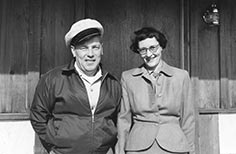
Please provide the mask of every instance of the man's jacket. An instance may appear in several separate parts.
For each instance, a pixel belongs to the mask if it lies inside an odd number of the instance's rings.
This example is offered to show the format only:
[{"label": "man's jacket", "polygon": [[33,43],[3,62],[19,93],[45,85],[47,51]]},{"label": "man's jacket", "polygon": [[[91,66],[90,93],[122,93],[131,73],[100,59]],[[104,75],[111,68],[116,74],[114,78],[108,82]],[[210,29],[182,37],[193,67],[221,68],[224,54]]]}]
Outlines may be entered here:
[{"label": "man's jacket", "polygon": [[98,103],[94,115],[91,111],[88,97],[85,86],[82,80],[74,68],[74,60],[69,65],[56,68],[42,76],[37,86],[30,112],[30,120],[35,131],[38,135],[43,145],[48,152],[52,150],[56,153],[61,154],[88,154],[90,153],[103,154],[107,152],[109,148],[114,146],[117,140],[117,132],[116,125],[117,113],[120,107],[121,89],[119,81],[106,71],[102,70],[102,81]]}]

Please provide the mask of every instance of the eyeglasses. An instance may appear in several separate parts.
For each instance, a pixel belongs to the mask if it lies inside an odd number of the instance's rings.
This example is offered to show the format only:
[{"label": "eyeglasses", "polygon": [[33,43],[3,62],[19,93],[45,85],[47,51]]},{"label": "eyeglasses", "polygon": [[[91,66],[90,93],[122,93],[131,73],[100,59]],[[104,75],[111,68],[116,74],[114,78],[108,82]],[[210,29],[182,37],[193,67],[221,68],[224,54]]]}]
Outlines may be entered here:
[{"label": "eyeglasses", "polygon": [[149,48],[143,48],[136,50],[142,55],[146,55],[147,53],[147,51],[149,51],[153,54],[157,52],[157,51],[160,47],[159,43],[158,45],[154,46],[150,46]]},{"label": "eyeglasses", "polygon": [[102,47],[102,44],[97,44],[99,45],[95,45],[91,46],[91,48],[86,46],[82,46],[78,48],[77,49],[82,52],[86,52],[85,53],[89,51],[90,50],[94,51],[92,52],[100,51]]}]

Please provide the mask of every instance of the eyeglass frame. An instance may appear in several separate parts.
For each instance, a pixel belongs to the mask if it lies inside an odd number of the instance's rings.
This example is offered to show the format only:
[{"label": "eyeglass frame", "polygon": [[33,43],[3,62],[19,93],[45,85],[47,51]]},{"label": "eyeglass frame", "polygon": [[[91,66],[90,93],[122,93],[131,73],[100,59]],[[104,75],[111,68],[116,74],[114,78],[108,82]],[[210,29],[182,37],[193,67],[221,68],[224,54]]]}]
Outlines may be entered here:
[{"label": "eyeglass frame", "polygon": [[137,49],[137,51],[140,53],[138,54],[145,56],[143,55],[147,55],[147,51],[149,51],[153,54],[157,52],[160,47],[161,47],[159,43],[158,45],[153,45],[148,48]]}]

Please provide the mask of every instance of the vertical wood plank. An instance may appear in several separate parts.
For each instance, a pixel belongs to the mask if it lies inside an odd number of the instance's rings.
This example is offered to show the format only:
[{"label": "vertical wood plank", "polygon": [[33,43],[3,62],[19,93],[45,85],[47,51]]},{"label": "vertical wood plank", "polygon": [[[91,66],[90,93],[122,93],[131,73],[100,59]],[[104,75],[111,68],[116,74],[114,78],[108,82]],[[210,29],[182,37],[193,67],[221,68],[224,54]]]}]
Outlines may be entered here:
[{"label": "vertical wood plank", "polygon": [[75,12],[74,8],[75,2],[74,0],[64,1],[66,0],[53,0],[49,1],[43,0],[42,9],[42,42],[41,73],[44,73],[53,68],[57,66],[62,65],[68,63],[72,56],[68,49],[67,50],[65,44],[64,40],[64,37],[70,26],[74,21]]},{"label": "vertical wood plank", "polygon": [[0,14],[1,20],[0,25],[1,27],[0,32],[1,36],[0,45],[0,73],[9,73],[10,59],[10,53],[7,49],[8,44],[8,37],[9,25],[9,21],[10,15],[8,11],[9,3],[10,2],[6,0],[2,0],[0,3],[1,3],[0,8],[1,6],[1,16]]},{"label": "vertical wood plank", "polygon": [[190,32],[191,34],[190,27],[190,0],[183,0],[183,5],[185,6],[182,6],[184,10],[183,21],[184,19],[184,29],[183,33],[184,37],[184,60],[183,58],[184,62],[184,69],[188,70],[191,76],[191,71],[190,66],[191,68],[190,50]]},{"label": "vertical wood plank", "polygon": [[[1,0],[0,3],[0,73],[3,74],[5,68],[4,68],[3,64],[3,60],[5,57],[5,43],[6,23],[5,25],[6,21],[6,0]],[[0,112],[6,110],[4,109],[3,109],[5,105],[4,104],[3,97],[0,98],[3,100],[0,100]],[[4,89],[3,91],[1,87],[0,94],[2,97],[4,94]]]},{"label": "vertical wood plank", "polygon": [[27,72],[28,74],[29,46],[29,0],[24,0],[16,1],[11,0],[7,1],[1,1],[1,5],[2,9],[1,14],[1,48],[0,52],[1,56],[0,68],[1,72],[0,71],[1,89],[0,93],[1,101],[0,112],[5,113],[23,113],[27,112],[28,106],[28,90],[27,92],[28,87]]},{"label": "vertical wood plank", "polygon": [[[136,54],[132,53],[129,49],[130,40],[130,36],[133,30],[137,30],[135,29],[140,27],[136,25],[141,25],[140,14],[132,14],[138,19],[135,25],[132,20],[131,16],[134,6],[132,5],[133,1],[112,1],[104,0],[100,1],[92,0],[87,2],[87,8],[86,15],[89,17],[94,18],[100,21],[103,25],[105,30],[103,48],[104,46],[104,54],[102,59],[103,67],[107,69],[114,74],[119,77],[122,69],[125,69],[125,64],[130,63],[126,66],[132,67],[132,64],[140,65],[142,61]],[[140,6],[139,5],[140,3],[138,0],[135,6]],[[128,6],[130,10],[127,9]],[[138,62],[139,60],[140,64]]]},{"label": "vertical wood plank", "polygon": [[[230,30],[231,28],[230,34],[231,32],[230,38],[231,42],[230,47],[231,47],[229,56],[228,54],[227,56],[228,60],[227,59],[228,65],[228,67],[227,65],[229,76],[228,74],[229,82],[229,96],[230,100],[229,101],[230,107],[235,109],[236,111],[236,61],[235,63],[236,55],[236,20],[236,11],[235,9],[236,5],[235,1],[231,0],[229,0],[229,7],[231,11],[231,20],[229,20],[233,23],[230,23]],[[224,52],[223,50],[222,52]]]},{"label": "vertical wood plank", "polygon": [[[212,3],[217,1],[212,1],[208,0],[204,1],[202,0],[198,1],[190,0],[190,8],[189,12],[190,18],[189,22],[190,28],[189,27],[190,35],[189,37],[190,41],[190,49],[189,47],[190,55],[191,67],[190,67],[193,86],[194,95],[194,99],[195,103],[199,108],[208,109],[219,109],[220,91],[220,76],[219,78],[220,71],[219,67],[220,63],[219,58],[219,29],[216,27],[210,27],[203,22],[202,16],[207,7]],[[213,115],[198,115],[198,120],[196,124],[196,132],[198,136],[196,143],[196,153],[200,154],[211,153],[215,154],[219,153],[219,142],[218,133],[217,116]]]},{"label": "vertical wood plank", "polygon": [[40,70],[41,48],[41,28],[42,4],[42,0],[29,0],[29,49],[28,56],[27,81],[27,87],[26,85],[27,91],[27,99],[26,106],[28,110],[27,111],[28,113],[32,102],[35,90],[35,88],[39,79]]},{"label": "vertical wood plank", "polygon": [[102,0],[100,1],[93,0],[89,1],[86,1],[87,7],[86,16],[97,19],[103,23],[105,29],[104,42],[104,53],[102,62],[104,67],[106,68],[114,74],[119,77],[122,71],[141,65],[142,61],[138,55],[129,50],[130,42],[130,38],[132,34],[135,30],[139,29],[144,26],[152,26],[158,29],[163,32],[166,36],[168,40],[167,49],[163,53],[163,58],[170,64],[175,66],[180,67],[180,24],[180,1],[163,1],[149,0],[148,2],[140,0],[120,1],[116,1]]},{"label": "vertical wood plank", "polygon": [[13,75],[1,74],[0,77],[0,83],[1,81],[0,88],[0,103],[1,101],[0,112],[3,113],[22,113],[26,112],[26,108],[25,104],[26,100],[26,75]]},{"label": "vertical wood plank", "polygon": [[[75,0],[75,6],[74,4],[75,8],[75,16],[74,14],[75,18],[75,21],[77,21],[86,17],[86,0]],[[69,28],[68,29],[69,31]]]},{"label": "vertical wood plank", "polygon": [[236,12],[235,10],[236,4],[235,2],[231,0],[226,0],[228,1],[220,1],[220,22],[221,26],[220,27],[220,53],[221,63],[220,67],[221,71],[221,108],[225,109],[236,108],[236,66],[235,62],[236,54],[235,52],[236,48],[236,36],[235,38],[236,32],[236,27],[235,29],[236,24],[235,19],[236,21],[236,15],[235,17]]},{"label": "vertical wood plank", "polygon": [[28,13],[29,15],[28,9],[29,5],[28,0],[23,0],[15,2],[12,0],[7,1],[3,0],[2,3],[2,8],[3,6],[1,13],[2,13],[1,34],[1,68],[1,73],[20,74],[25,74],[27,65],[26,60],[27,62],[27,57],[29,41],[28,34],[28,20],[29,18]]},{"label": "vertical wood plank", "polygon": [[5,68],[1,66],[4,66],[4,58],[9,58],[7,57],[6,56],[7,52],[5,51],[6,41],[5,43],[6,39],[7,24],[6,26],[7,20],[7,6],[6,8],[7,4],[7,0],[1,0],[0,3],[0,65],[1,63],[0,69],[0,73],[4,73],[5,69]]},{"label": "vertical wood plank", "polygon": [[17,1],[11,0],[7,2],[9,5],[7,7],[8,12],[9,16],[8,20],[9,24],[9,28],[7,32],[7,46],[6,50],[10,53],[10,69],[8,73],[13,74],[26,74],[28,65],[28,61],[29,43],[29,37],[28,33],[29,25],[29,0],[23,0]]},{"label": "vertical wood plank", "polygon": [[39,72],[40,70],[40,61],[41,43],[40,45],[41,37],[41,26],[42,8],[42,0],[29,0],[29,44],[28,63],[28,72]]},{"label": "vertical wood plank", "polygon": [[219,136],[218,119],[218,114],[206,115],[205,116],[204,114],[199,116],[199,143],[200,141],[199,150],[200,148],[199,154],[219,154]]},{"label": "vertical wood plank", "polygon": [[212,27],[203,22],[202,16],[207,7],[214,2],[210,0],[205,0],[195,1],[191,0],[191,13],[190,11],[191,17],[191,28],[190,26],[191,32],[191,72],[193,79],[193,84],[195,89],[194,96],[197,103],[200,108],[209,109],[219,109],[220,91],[220,87],[219,76],[220,72],[219,67],[220,63],[219,58],[219,31],[218,27]]},{"label": "vertical wood plank", "polygon": [[57,66],[69,63],[72,58],[72,55],[70,51],[66,47],[64,37],[70,27],[70,26],[75,20],[74,21],[75,15],[75,1],[73,0],[56,0],[55,3],[57,3],[55,13],[55,55],[55,66]]},{"label": "vertical wood plank", "polygon": [[55,42],[55,9],[57,5],[54,5],[55,1],[53,0],[48,1],[44,0],[42,0],[42,10],[41,29],[41,38],[42,36],[41,45],[41,54],[40,69],[40,73],[42,74],[55,67],[55,57],[54,59],[55,53],[56,53],[55,48],[57,44]]}]

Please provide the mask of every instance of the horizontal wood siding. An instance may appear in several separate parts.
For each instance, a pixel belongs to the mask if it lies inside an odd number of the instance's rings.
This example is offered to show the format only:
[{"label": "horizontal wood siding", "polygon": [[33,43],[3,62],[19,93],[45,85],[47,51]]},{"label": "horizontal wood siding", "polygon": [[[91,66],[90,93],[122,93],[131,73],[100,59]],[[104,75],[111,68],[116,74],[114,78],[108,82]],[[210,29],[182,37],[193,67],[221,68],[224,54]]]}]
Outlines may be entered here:
[{"label": "horizontal wood siding", "polygon": [[39,77],[39,41],[40,37],[36,39],[39,35],[39,31],[33,26],[38,21],[39,17],[36,12],[33,15],[32,8],[37,9],[29,0],[21,0],[17,1],[11,0],[1,0],[0,25],[1,29],[0,30],[0,60],[0,113],[27,113],[29,109],[30,104],[34,91],[34,89]]}]

